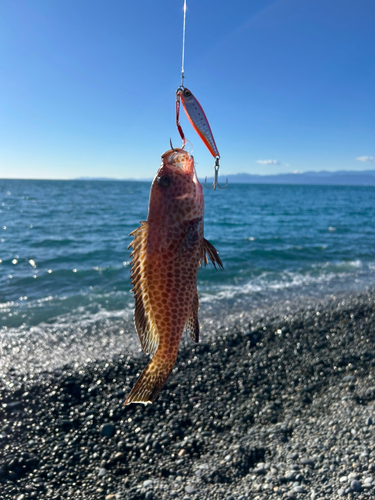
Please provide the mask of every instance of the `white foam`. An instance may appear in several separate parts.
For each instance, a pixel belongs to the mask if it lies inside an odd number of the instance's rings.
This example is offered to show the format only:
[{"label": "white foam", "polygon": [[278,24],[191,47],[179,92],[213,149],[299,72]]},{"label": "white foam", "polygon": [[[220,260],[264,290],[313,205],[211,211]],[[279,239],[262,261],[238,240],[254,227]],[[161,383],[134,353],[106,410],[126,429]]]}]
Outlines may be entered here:
[{"label": "white foam", "polygon": [[[133,323],[133,302],[129,300],[129,296],[125,294],[123,298],[121,309],[108,310],[106,304],[91,302],[85,305],[81,305],[72,310],[32,326],[24,324],[15,327],[9,326],[0,330],[0,355],[1,359],[0,374],[0,379],[5,380],[7,371],[11,367],[15,368],[19,373],[50,371],[66,364],[79,365],[88,359],[93,360],[106,358],[136,348],[136,335]],[[38,310],[42,303],[57,301],[56,305],[51,303],[52,311],[61,307],[58,302],[73,298],[69,297],[58,298],[47,297],[33,301],[18,303],[10,302],[6,304],[8,309],[3,308],[2,312],[12,311],[20,313],[18,305],[30,309]],[[95,298],[103,302],[104,298],[100,296]]]},{"label": "white foam", "polygon": [[[361,260],[355,260],[335,263],[328,262],[317,264],[311,266],[311,271],[306,273],[298,272],[286,271],[279,273],[264,272],[259,276],[241,285],[219,285],[208,292],[201,292],[200,302],[214,302],[229,299],[233,299],[240,296],[252,295],[257,293],[271,291],[278,291],[300,287],[308,287],[313,285],[326,284],[336,279],[341,280],[349,278],[352,279],[358,275],[352,272],[355,270],[361,270],[364,266]],[[367,268],[375,270],[375,265],[369,264]]]}]

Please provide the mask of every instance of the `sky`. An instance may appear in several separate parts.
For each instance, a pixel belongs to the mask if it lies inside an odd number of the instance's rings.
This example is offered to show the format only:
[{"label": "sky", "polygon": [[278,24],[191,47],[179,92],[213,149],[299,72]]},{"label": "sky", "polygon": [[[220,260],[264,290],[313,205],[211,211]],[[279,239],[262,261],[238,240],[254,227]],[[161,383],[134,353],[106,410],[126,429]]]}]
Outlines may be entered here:
[{"label": "sky", "polygon": [[[182,39],[183,0],[144,0],[139,2],[124,0],[0,0],[0,178],[70,179],[81,177],[152,178],[160,163],[160,155],[169,148],[170,137],[175,147],[181,144],[175,123],[175,92],[180,83]],[[317,170],[375,170],[375,0],[237,0],[233,2],[218,0],[187,0],[185,70],[185,84],[199,100],[209,120],[221,157],[221,174],[249,173],[264,174]],[[192,146],[199,176],[213,175],[213,159],[181,111],[181,125]]]}]

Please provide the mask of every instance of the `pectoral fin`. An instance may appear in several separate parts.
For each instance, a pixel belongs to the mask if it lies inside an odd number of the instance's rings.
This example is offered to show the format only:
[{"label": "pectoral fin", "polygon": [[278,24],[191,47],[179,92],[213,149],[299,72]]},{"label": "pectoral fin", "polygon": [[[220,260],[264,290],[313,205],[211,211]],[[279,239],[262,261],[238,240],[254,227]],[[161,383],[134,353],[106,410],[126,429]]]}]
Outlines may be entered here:
[{"label": "pectoral fin", "polygon": [[147,282],[146,271],[146,254],[148,230],[147,222],[141,222],[141,226],[131,233],[134,239],[129,246],[134,248],[131,254],[132,259],[131,276],[135,301],[135,306],[134,319],[137,332],[144,352],[148,354],[154,354],[159,344],[159,337],[153,317],[150,305]]},{"label": "pectoral fin", "polygon": [[199,305],[198,292],[193,301],[191,312],[187,321],[185,325],[185,330],[190,336],[193,342],[198,343],[199,341],[199,326],[198,313]]},{"label": "pectoral fin", "polygon": [[217,251],[213,245],[207,240],[203,239],[201,262],[204,262],[207,266],[208,262],[207,254],[210,259],[215,268],[216,268],[216,263],[222,270],[224,269],[223,264],[219,255]]}]

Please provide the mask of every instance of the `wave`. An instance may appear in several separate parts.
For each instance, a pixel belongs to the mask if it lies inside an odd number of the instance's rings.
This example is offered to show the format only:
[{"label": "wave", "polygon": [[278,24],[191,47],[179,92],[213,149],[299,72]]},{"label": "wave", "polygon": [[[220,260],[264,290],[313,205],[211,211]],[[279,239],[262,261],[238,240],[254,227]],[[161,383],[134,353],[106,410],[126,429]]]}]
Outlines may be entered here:
[{"label": "wave", "polygon": [[[0,353],[2,361],[0,372],[0,377],[12,369],[20,373],[38,373],[44,371],[50,371],[67,364],[78,366],[97,359],[104,359],[128,350],[133,350],[137,348],[136,337],[133,321],[133,303],[127,303],[121,308],[110,310],[104,305],[97,302],[93,308],[83,305],[74,308],[68,307],[66,312],[45,320],[41,317],[39,322],[33,325],[24,323],[16,326],[3,327],[0,331]],[[57,298],[49,297],[30,305],[31,309],[40,305],[44,316],[47,310],[45,306],[45,302],[53,302]],[[14,310],[12,302],[9,307]]]},{"label": "wave", "polygon": [[[135,339],[132,311],[134,305],[129,277],[129,232],[139,226],[139,220],[146,218],[150,183],[110,183],[71,181],[0,181],[1,248],[0,263],[0,298],[1,348],[8,367],[15,364],[49,369],[69,361],[75,363],[121,351]],[[220,196],[208,190],[206,194],[205,236],[218,248],[226,270],[219,273],[209,266],[198,273],[198,286],[201,299],[200,318],[208,322],[236,310],[246,311],[281,298],[296,298],[354,289],[361,290],[375,284],[375,234],[373,222],[375,215],[375,191],[359,188],[342,190],[316,187],[233,185]]]},{"label": "wave", "polygon": [[[38,248],[43,247],[56,247],[67,246],[71,244],[77,243],[78,241],[74,239],[64,238],[62,239],[46,239],[34,242],[30,244],[30,247]],[[81,240],[78,242],[81,243]]]},{"label": "wave", "polygon": [[[133,322],[133,312],[134,302],[130,291],[113,291],[105,293],[99,289],[93,290],[87,292],[68,296],[57,296],[49,295],[34,301],[22,296],[18,301],[8,301],[1,305],[0,317],[7,317],[7,323],[0,331],[0,352],[2,360],[0,378],[11,368],[15,369],[20,373],[36,373],[61,367],[68,363],[77,367],[97,359],[104,359],[123,352],[140,350]],[[201,281],[199,285],[202,325],[209,325],[211,320],[240,311],[247,311],[277,300],[287,300],[312,294],[316,291],[328,293],[338,290],[362,290],[366,285],[375,285],[375,263],[367,264],[358,259],[339,262],[333,264],[328,262],[311,265],[308,270],[274,272],[270,270],[259,272],[257,276],[240,278],[237,273],[230,275],[231,283],[209,281],[209,285]]]},{"label": "wave", "polygon": [[[315,286],[323,285],[328,293],[330,283],[340,283],[341,287],[345,281],[348,287],[357,288],[360,281],[365,285],[366,283],[375,285],[375,264],[365,264],[360,260],[354,260],[335,263],[328,262],[317,264],[312,264],[308,270],[288,271],[284,271],[277,273],[273,271],[265,271],[254,277],[246,281],[244,279],[241,283],[231,284],[221,284],[202,290],[200,301],[201,303],[208,302],[223,301],[240,297],[252,296],[255,294],[286,290],[295,288],[307,293]],[[353,283],[357,284],[353,287]]]}]

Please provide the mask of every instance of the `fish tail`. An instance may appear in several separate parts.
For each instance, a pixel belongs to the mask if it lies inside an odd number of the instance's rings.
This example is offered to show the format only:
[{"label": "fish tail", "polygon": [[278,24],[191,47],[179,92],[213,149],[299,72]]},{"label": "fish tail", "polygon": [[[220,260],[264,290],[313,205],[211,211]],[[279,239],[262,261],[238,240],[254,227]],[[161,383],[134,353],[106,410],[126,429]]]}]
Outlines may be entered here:
[{"label": "fish tail", "polygon": [[156,352],[152,360],[148,364],[132,389],[124,404],[137,403],[150,404],[154,402],[168,378],[172,370],[176,360],[176,357],[173,360],[169,359],[157,352]]}]

